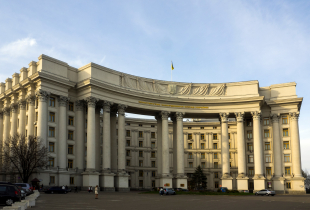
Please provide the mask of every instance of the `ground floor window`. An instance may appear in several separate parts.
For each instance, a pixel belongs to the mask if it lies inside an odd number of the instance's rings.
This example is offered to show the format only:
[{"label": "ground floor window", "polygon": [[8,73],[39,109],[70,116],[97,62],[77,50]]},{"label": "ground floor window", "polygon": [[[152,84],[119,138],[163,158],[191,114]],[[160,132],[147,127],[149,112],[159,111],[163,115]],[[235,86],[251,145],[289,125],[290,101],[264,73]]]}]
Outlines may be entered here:
[{"label": "ground floor window", "polygon": [[143,187],[143,180],[139,180],[139,187]]},{"label": "ground floor window", "polygon": [[286,182],[286,187],[287,189],[291,189],[291,183],[290,182]]},{"label": "ground floor window", "polygon": [[290,167],[285,167],[285,175],[290,175],[291,174],[290,170],[291,172]]},{"label": "ground floor window", "polygon": [[68,159],[68,168],[73,168],[73,160],[72,159]]},{"label": "ground floor window", "polygon": [[55,176],[50,176],[50,184],[55,184]]},{"label": "ground floor window", "polygon": [[70,177],[70,185],[74,185],[74,177]]},{"label": "ground floor window", "polygon": [[128,186],[131,187],[131,180],[128,180]]},{"label": "ground floor window", "polygon": [[267,175],[271,175],[272,174],[271,167],[266,167],[266,173]]},{"label": "ground floor window", "polygon": [[217,180],[215,183],[215,188],[218,188],[219,186],[219,182]]},{"label": "ground floor window", "polygon": [[254,182],[249,182],[249,189],[254,189]]},{"label": "ground floor window", "polygon": [[214,178],[218,178],[219,176],[218,172],[215,172],[214,174]]},{"label": "ground floor window", "polygon": [[152,180],[152,187],[155,187],[155,180]]}]

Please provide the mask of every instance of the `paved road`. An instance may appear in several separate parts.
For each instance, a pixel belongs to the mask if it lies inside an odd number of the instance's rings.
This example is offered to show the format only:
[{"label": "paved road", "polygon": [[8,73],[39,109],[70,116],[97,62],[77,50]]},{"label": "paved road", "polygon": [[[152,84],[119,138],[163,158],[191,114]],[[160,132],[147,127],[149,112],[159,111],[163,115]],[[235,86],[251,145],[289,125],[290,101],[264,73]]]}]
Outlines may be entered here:
[{"label": "paved road", "polygon": [[106,193],[100,192],[98,200],[94,199],[94,193],[80,192],[79,193],[59,194],[41,194],[36,203],[35,209],[49,210],[60,209],[69,210],[67,209],[84,210],[116,210],[120,209],[124,210],[158,210],[162,209],[169,210],[178,210],[182,209],[186,210],[207,209],[234,209],[238,210],[247,209],[256,210],[254,209],[262,210],[273,209],[271,210],[300,209],[306,209],[310,210],[310,195],[277,195],[272,197],[262,196],[215,196],[193,195],[160,196],[153,194],[138,194],[137,192],[123,193]]}]

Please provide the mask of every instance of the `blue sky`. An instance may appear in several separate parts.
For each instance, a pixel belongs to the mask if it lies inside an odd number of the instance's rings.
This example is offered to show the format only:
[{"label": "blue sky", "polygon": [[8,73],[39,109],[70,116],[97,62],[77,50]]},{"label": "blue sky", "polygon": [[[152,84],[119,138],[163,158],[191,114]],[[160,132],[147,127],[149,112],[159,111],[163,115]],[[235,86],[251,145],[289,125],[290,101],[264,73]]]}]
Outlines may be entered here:
[{"label": "blue sky", "polygon": [[90,62],[94,62],[113,69],[135,75],[162,80],[170,80],[170,61],[174,62],[173,80],[184,82],[196,82],[207,83],[258,80],[261,87],[279,83],[291,82],[295,81],[297,85],[297,95],[304,98],[300,115],[300,133],[303,168],[310,170],[310,129],[308,125],[310,117],[309,106],[310,87],[309,83],[310,51],[310,1],[295,0],[291,1],[241,1],[237,0],[215,1],[150,0],[130,1],[82,1],[78,0],[70,1],[12,1],[0,0],[0,82],[4,80],[25,66],[32,60],[37,61],[39,54],[45,54],[67,62],[70,66],[79,67]]}]

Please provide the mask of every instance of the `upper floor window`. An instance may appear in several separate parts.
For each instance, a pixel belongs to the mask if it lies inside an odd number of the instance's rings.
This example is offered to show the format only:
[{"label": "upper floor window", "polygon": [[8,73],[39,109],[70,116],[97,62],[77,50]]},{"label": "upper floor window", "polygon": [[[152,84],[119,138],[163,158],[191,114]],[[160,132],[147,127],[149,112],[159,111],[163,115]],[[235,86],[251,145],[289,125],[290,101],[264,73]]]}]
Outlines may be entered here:
[{"label": "upper floor window", "polygon": [[269,138],[270,136],[270,130],[264,130],[264,138]]},{"label": "upper floor window", "polygon": [[143,177],[143,170],[139,170],[139,177]]},{"label": "upper floor window", "polygon": [[55,122],[55,113],[54,112],[50,112],[49,115],[49,121],[51,122]]},{"label": "upper floor window", "polygon": [[265,157],[266,164],[267,163],[271,163],[271,155],[269,154],[268,153]]},{"label": "upper floor window", "polygon": [[73,102],[69,102],[69,111],[74,111],[74,103]]},{"label": "upper floor window", "polygon": [[143,157],[143,151],[139,151],[139,157]]},{"label": "upper floor window", "polygon": [[126,140],[126,146],[130,146],[130,140]]},{"label": "upper floor window", "polygon": [[155,125],[151,125],[151,127],[155,127]]},{"label": "upper floor window", "polygon": [[143,141],[139,141],[139,147],[143,147]]},{"label": "upper floor window", "polygon": [[253,176],[254,174],[254,167],[249,167],[248,170],[250,176]]},{"label": "upper floor window", "polygon": [[246,125],[249,127],[253,126],[252,125],[252,120],[251,119],[247,119],[246,121]]},{"label": "upper floor window", "polygon": [[49,106],[54,107],[55,107],[55,98],[54,97],[50,97],[49,100]]},{"label": "upper floor window", "polygon": [[270,146],[270,142],[265,142],[265,150],[270,150],[271,149]]},{"label": "upper floor window", "polygon": [[126,160],[126,166],[130,166],[130,160]]},{"label": "upper floor window", "polygon": [[201,149],[205,149],[205,143],[201,143]]},{"label": "upper floor window", "polygon": [[201,168],[205,168],[205,162],[201,162]]},{"label": "upper floor window", "polygon": [[68,138],[69,140],[73,140],[73,131],[69,130],[68,133]]},{"label": "upper floor window", "polygon": [[248,143],[247,146],[248,151],[253,151],[253,144],[252,143]]},{"label": "upper floor window", "polygon": [[139,160],[139,167],[143,167],[143,160]]},{"label": "upper floor window", "polygon": [[53,142],[49,142],[49,152],[54,152],[55,150],[55,143]]},{"label": "upper floor window", "polygon": [[50,167],[54,167],[54,158],[51,158],[50,156],[49,161],[49,165]]},{"label": "upper floor window", "polygon": [[126,137],[130,137],[130,130],[126,130]]},{"label": "upper floor window", "polygon": [[200,129],[204,129],[204,127],[200,127]]},{"label": "upper floor window", "polygon": [[192,133],[189,133],[188,135],[188,139],[191,140],[192,138]]},{"label": "upper floor window", "polygon": [[72,125],[73,127],[74,123],[73,124],[74,121],[74,117],[70,116],[69,115],[68,121],[68,125]]},{"label": "upper floor window", "polygon": [[73,160],[72,159],[68,159],[68,168],[73,168]]},{"label": "upper floor window", "polygon": [[142,127],[144,125],[140,124],[139,123],[139,127]]},{"label": "upper floor window", "polygon": [[188,158],[190,159],[194,158],[193,157],[192,153],[188,153]]},{"label": "upper floor window", "polygon": [[126,150],[126,156],[130,156],[130,150]]},{"label": "upper floor window", "polygon": [[193,168],[193,162],[189,162],[189,168]]},{"label": "upper floor window", "polygon": [[155,158],[156,156],[155,157],[155,152],[153,150],[151,153],[151,158]]},{"label": "upper floor window", "polygon": [[268,176],[272,175],[271,167],[266,167],[266,175],[270,175]]},{"label": "upper floor window", "polygon": [[188,129],[192,129],[192,127],[188,127]]},{"label": "upper floor window", "polygon": [[288,124],[288,116],[282,116],[282,124]]},{"label": "upper floor window", "polygon": [[265,120],[263,121],[264,125],[269,125],[269,118],[268,117],[263,119]]},{"label": "upper floor window", "polygon": [[192,149],[192,143],[188,143],[188,149]]},{"label": "upper floor window", "polygon": [[214,162],[214,168],[216,168],[217,170],[218,166],[218,162]]},{"label": "upper floor window", "polygon": [[284,128],[283,131],[283,137],[288,136],[289,136],[289,132],[288,128]]},{"label": "upper floor window", "polygon": [[228,133],[228,139],[231,139],[231,135],[232,134]]},{"label": "upper floor window", "polygon": [[49,127],[49,137],[55,137],[55,128],[53,127]]},{"label": "upper floor window", "polygon": [[214,159],[218,159],[218,153],[214,153]]},{"label": "upper floor window", "polygon": [[252,130],[248,130],[250,131],[247,131],[247,137],[248,139],[252,139],[253,137]]},{"label": "upper floor window", "polygon": [[290,154],[284,154],[284,162],[290,162]]},{"label": "upper floor window", "polygon": [[248,163],[253,163],[254,161],[254,156],[252,155],[248,155]]},{"label": "upper floor window", "polygon": [[155,147],[155,142],[151,142],[151,148],[154,149]]},{"label": "upper floor window", "polygon": [[213,149],[218,149],[217,144],[218,143],[213,143]]},{"label": "upper floor window", "polygon": [[204,140],[205,138],[205,134],[200,134],[201,140]]},{"label": "upper floor window", "polygon": [[151,132],[151,138],[155,138],[155,132]]},{"label": "upper floor window", "polygon": [[142,138],[143,136],[143,131],[139,131],[139,138]]},{"label": "upper floor window", "polygon": [[218,138],[217,139],[217,134],[215,134],[217,133],[213,134],[213,140],[217,140]]},{"label": "upper floor window", "polygon": [[151,167],[156,167],[156,162],[154,161],[151,162]]},{"label": "upper floor window", "polygon": [[290,167],[285,167],[285,175],[290,175],[291,174],[291,170]]},{"label": "upper floor window", "polygon": [[289,149],[290,148],[289,145],[289,141],[284,141],[283,143],[284,149]]},{"label": "upper floor window", "polygon": [[201,153],[201,159],[205,159],[205,153]]},{"label": "upper floor window", "polygon": [[73,145],[68,145],[68,154],[73,154]]}]

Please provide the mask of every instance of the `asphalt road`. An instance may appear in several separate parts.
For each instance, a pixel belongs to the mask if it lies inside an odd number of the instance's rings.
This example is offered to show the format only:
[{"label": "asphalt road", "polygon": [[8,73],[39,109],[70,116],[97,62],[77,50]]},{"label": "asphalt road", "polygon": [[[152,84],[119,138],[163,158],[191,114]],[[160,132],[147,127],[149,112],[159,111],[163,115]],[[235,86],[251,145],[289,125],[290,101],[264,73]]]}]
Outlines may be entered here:
[{"label": "asphalt road", "polygon": [[131,210],[157,210],[161,209],[170,210],[177,210],[182,209],[186,210],[201,209],[232,209],[240,210],[244,209],[259,210],[264,210],[271,209],[275,210],[279,209],[283,210],[288,209],[310,209],[310,195],[278,195],[270,197],[266,196],[230,196],[182,195],[177,195],[161,196],[153,194],[138,194],[138,192],[120,193],[105,193],[101,192],[99,195],[99,199],[95,199],[94,193],[83,192],[75,193],[72,192],[67,194],[42,194],[37,200],[35,209],[49,210],[60,209],[91,210],[111,210],[116,210],[120,209]]}]

